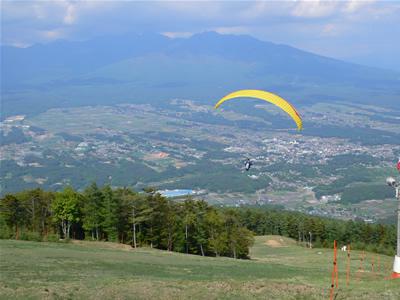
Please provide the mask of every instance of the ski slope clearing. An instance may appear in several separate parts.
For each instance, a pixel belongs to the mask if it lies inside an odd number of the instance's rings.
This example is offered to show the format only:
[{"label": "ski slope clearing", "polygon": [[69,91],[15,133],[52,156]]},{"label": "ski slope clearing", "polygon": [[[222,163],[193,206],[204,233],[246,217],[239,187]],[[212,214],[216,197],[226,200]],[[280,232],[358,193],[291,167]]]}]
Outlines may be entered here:
[{"label": "ski slope clearing", "polygon": [[[58,299],[62,298],[85,299],[329,299],[329,293],[333,251],[329,249],[309,249],[298,246],[294,240],[278,236],[257,237],[249,260],[236,260],[228,258],[216,258],[195,256],[144,248],[135,249],[110,243],[88,242],[83,241],[67,243],[44,243],[8,240],[0,240],[1,256],[0,268],[1,272],[0,289],[0,299]],[[390,274],[392,257],[367,253],[363,265],[363,269],[357,272],[360,265],[360,251],[353,251],[351,255],[351,279],[349,287],[346,287],[346,252],[338,252],[339,286],[336,299],[400,299],[400,285],[398,281],[383,279]],[[370,267],[374,258],[374,272]]]}]

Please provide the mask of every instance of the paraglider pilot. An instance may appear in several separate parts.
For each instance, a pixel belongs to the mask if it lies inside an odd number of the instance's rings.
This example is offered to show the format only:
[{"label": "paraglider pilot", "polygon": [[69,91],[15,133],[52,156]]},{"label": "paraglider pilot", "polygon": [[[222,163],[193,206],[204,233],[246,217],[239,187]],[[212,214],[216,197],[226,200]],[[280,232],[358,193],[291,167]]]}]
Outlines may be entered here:
[{"label": "paraglider pilot", "polygon": [[245,170],[248,171],[249,171],[250,168],[253,164],[248,157],[245,161]]}]

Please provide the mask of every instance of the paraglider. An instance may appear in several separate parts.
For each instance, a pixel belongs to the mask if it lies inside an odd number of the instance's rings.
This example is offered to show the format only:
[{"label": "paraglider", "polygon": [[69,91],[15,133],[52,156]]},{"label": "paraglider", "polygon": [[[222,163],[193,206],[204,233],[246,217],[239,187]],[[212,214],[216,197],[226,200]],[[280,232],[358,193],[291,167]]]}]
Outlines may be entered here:
[{"label": "paraglider", "polygon": [[279,96],[275,94],[266,91],[260,90],[238,90],[227,95],[221,99],[216,103],[215,108],[216,109],[222,104],[226,101],[237,98],[254,98],[263,100],[271,103],[279,107],[289,115],[295,122],[298,130],[302,130],[303,128],[302,120],[296,109],[287,101]]},{"label": "paraglider", "polygon": [[[231,93],[225,96],[216,103],[214,108],[217,109],[220,105],[229,100],[239,98],[254,98],[263,100],[271,103],[277,106],[287,113],[295,122],[298,130],[302,130],[303,126],[302,119],[297,111],[289,102],[277,95],[267,91],[246,89],[247,90],[239,90]],[[245,161],[245,170],[248,172],[253,164],[248,157]]]}]

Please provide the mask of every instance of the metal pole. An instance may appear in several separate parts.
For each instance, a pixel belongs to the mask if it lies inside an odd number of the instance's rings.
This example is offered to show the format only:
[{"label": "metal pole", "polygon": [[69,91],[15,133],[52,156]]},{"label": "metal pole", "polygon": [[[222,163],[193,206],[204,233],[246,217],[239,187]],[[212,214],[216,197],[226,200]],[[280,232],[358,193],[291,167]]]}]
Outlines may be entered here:
[{"label": "metal pole", "polygon": [[399,279],[400,277],[400,184],[398,183],[394,185],[396,192],[396,198],[398,202],[398,206],[397,215],[398,219],[397,226],[397,252],[393,265],[393,271],[392,276],[393,280],[395,278]]},{"label": "metal pole", "polygon": [[397,226],[397,256],[400,257],[400,186],[399,183],[396,187],[396,197],[398,201],[398,206],[397,215],[398,219]]}]

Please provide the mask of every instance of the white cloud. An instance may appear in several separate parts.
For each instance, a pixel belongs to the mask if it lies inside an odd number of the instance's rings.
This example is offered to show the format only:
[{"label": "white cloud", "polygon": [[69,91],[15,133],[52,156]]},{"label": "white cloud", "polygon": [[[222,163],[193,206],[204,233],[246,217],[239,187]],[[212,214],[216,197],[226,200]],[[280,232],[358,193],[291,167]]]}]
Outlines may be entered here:
[{"label": "white cloud", "polygon": [[247,19],[260,17],[261,15],[265,15],[267,11],[268,6],[268,2],[262,1],[257,1],[257,2],[250,4],[247,8],[240,12],[239,13],[240,17]]},{"label": "white cloud", "polygon": [[48,16],[47,15],[44,9],[43,10],[43,6],[35,4],[34,6],[33,4],[33,10],[34,14],[37,19],[44,19]]},{"label": "white cloud", "polygon": [[18,48],[26,48],[31,46],[31,44],[18,42],[10,42],[10,44],[8,45]]},{"label": "white cloud", "polygon": [[221,34],[250,34],[251,30],[251,29],[245,26],[230,26],[228,27],[220,27],[212,28],[211,30]]},{"label": "white cloud", "polygon": [[195,33],[212,30],[225,34],[249,34],[264,40],[291,45],[333,56],[338,52],[342,56],[344,51],[357,55],[360,44],[364,48],[371,47],[377,54],[384,46],[394,52],[400,52],[400,44],[395,37],[399,36],[400,12],[400,1],[353,1],[219,1],[161,1],[157,2],[131,1],[72,1],[68,0],[46,1],[32,1],[2,1],[1,6],[2,44],[23,45],[48,42],[60,38],[74,40],[85,40],[99,35],[120,34],[131,32],[158,32],[170,37],[188,37]]},{"label": "white cloud", "polygon": [[336,12],[337,8],[340,3],[336,1],[324,1],[320,0],[312,1],[303,1],[305,0],[297,2],[297,4],[291,12],[292,15],[297,17],[312,18],[317,18],[326,17],[331,15]]},{"label": "white cloud", "polygon": [[73,4],[68,4],[66,9],[66,13],[63,19],[63,21],[64,23],[69,25],[74,23],[76,19],[76,6]]},{"label": "white cloud", "polygon": [[327,37],[334,37],[338,36],[346,31],[346,28],[341,25],[342,24],[333,23],[329,23],[324,25],[323,25],[322,29],[320,33],[320,36]]},{"label": "white cloud", "polygon": [[170,38],[186,38],[190,37],[195,33],[191,32],[162,32],[161,34]]},{"label": "white cloud", "polygon": [[354,13],[359,11],[367,6],[369,6],[375,2],[377,2],[374,0],[350,0],[352,1],[347,1],[344,3],[343,10],[346,13]]},{"label": "white cloud", "polygon": [[53,29],[55,30],[51,30],[41,31],[40,34],[41,35],[47,40],[56,40],[61,38],[64,37],[64,33],[63,33],[62,29]]}]

